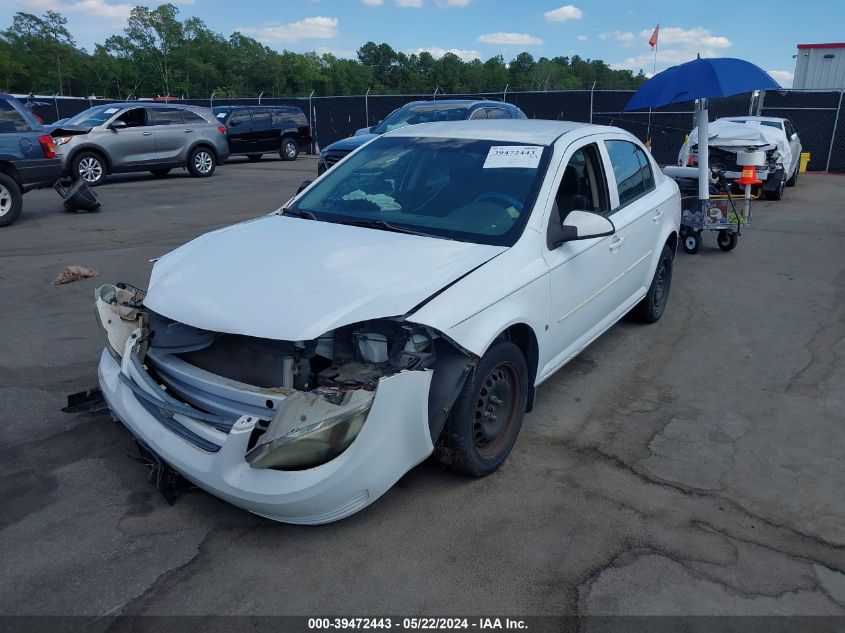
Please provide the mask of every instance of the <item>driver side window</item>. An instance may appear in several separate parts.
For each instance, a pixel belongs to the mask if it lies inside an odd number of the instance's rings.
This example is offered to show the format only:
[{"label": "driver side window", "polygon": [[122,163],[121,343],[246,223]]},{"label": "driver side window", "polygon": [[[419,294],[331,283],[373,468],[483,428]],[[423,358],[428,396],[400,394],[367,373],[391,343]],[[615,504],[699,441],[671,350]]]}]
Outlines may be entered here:
[{"label": "driver side window", "polygon": [[126,127],[141,127],[147,124],[146,108],[133,108],[119,115],[116,120],[123,121],[126,125]]},{"label": "driver side window", "polygon": [[595,143],[591,143],[576,150],[565,167],[552,207],[549,223],[549,231],[555,223],[562,224],[571,211],[580,210],[606,214],[610,211],[608,189],[599,151]]}]

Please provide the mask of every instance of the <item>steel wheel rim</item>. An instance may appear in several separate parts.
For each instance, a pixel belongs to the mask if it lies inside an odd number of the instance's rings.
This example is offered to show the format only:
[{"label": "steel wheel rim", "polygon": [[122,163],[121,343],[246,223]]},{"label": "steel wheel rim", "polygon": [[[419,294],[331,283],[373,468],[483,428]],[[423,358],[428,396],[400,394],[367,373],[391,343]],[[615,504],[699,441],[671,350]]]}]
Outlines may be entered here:
[{"label": "steel wheel rim", "polygon": [[478,393],[473,420],[473,439],[476,451],[482,458],[491,459],[497,456],[508,444],[515,426],[519,419],[519,404],[521,397],[521,388],[518,371],[511,362],[503,362],[492,369],[485,378]]},{"label": "steel wheel rim", "polygon": [[295,147],[293,142],[287,142],[284,146],[285,156],[292,159],[295,155]]},{"label": "steel wheel rim", "polygon": [[196,154],[194,161],[194,165],[198,172],[205,174],[209,172],[212,166],[212,160],[211,156],[208,152],[202,151]]},{"label": "steel wheel rim", "polygon": [[96,158],[90,157],[84,157],[79,163],[78,171],[81,177],[87,182],[95,182],[101,178],[102,174],[102,166]]},{"label": "steel wheel rim", "polygon": [[0,217],[4,216],[7,213],[11,210],[12,202],[12,198],[11,193],[4,185],[0,184]]},{"label": "steel wheel rim", "polygon": [[696,241],[695,237],[690,235],[685,238],[686,247],[691,249],[695,247]]},{"label": "steel wheel rim", "polygon": [[653,305],[658,308],[662,305],[668,289],[669,271],[668,260],[664,257],[660,262],[657,272]]}]

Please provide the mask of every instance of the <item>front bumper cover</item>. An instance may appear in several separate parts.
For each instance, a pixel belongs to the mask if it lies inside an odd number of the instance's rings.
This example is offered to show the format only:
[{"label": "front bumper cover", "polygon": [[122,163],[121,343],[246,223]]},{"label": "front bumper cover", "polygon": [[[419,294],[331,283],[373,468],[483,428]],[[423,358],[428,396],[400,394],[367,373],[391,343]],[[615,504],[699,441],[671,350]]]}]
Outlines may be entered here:
[{"label": "front bumper cover", "polygon": [[[164,417],[175,424],[209,440],[205,449],[188,440],[172,425],[164,424],[162,417],[150,408],[149,397],[164,401],[161,395],[139,376],[131,361],[134,344],[131,339],[127,344],[120,364],[104,349],[98,369],[100,388],[110,408],[132,434],[184,477],[206,491],[250,512],[281,522],[304,524],[328,523],[351,515],[376,500],[408,471],[431,454],[433,449],[428,422],[428,397],[432,371],[406,371],[380,379],[366,423],[352,445],[338,457],[317,467],[298,471],[285,471],[253,468],[244,460],[248,442],[258,418],[248,413],[239,417],[228,433],[182,413],[167,412]],[[138,390],[145,392],[147,397],[139,396]]]}]

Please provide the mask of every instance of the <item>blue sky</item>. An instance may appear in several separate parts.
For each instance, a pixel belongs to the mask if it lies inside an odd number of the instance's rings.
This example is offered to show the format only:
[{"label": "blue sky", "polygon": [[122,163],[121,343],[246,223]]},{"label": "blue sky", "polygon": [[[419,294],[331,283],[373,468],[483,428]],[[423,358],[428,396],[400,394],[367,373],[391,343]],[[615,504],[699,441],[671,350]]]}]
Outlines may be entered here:
[{"label": "blue sky", "polygon": [[[808,2],[769,0],[765,2],[652,0],[645,2],[614,0],[513,0],[193,0],[177,0],[183,17],[194,15],[202,18],[212,29],[228,35],[238,29],[277,49],[326,52],[348,57],[365,41],[385,42],[404,52],[430,51],[437,56],[449,50],[466,59],[501,54],[508,60],[522,49],[538,56],[574,55],[605,60],[614,67],[651,71],[653,60],[647,40],[656,23],[662,24],[657,51],[657,70],[692,58],[696,55],[741,57],[760,65],[785,86],[791,85],[796,43],[845,41],[845,0],[815,0]],[[80,45],[89,48],[112,33],[119,32],[133,3],[120,0],[0,0],[0,25],[8,26],[15,11],[41,12],[52,8],[65,14]]]}]

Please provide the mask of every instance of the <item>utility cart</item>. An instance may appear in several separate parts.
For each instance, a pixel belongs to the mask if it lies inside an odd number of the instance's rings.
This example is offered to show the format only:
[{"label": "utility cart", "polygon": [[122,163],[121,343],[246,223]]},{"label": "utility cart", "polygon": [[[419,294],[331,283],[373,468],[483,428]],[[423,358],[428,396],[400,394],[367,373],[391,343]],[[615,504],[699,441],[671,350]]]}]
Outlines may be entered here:
[{"label": "utility cart", "polygon": [[678,183],[681,193],[682,211],[680,233],[684,250],[691,255],[697,253],[702,245],[702,231],[715,231],[717,235],[717,243],[720,249],[727,252],[735,248],[744,228],[750,226],[752,206],[756,197],[747,192],[744,196],[731,193],[731,187],[725,178],[723,169],[711,168],[712,176],[708,201],[698,198],[698,184],[696,179],[687,177],[686,168],[668,168],[663,172]]}]

